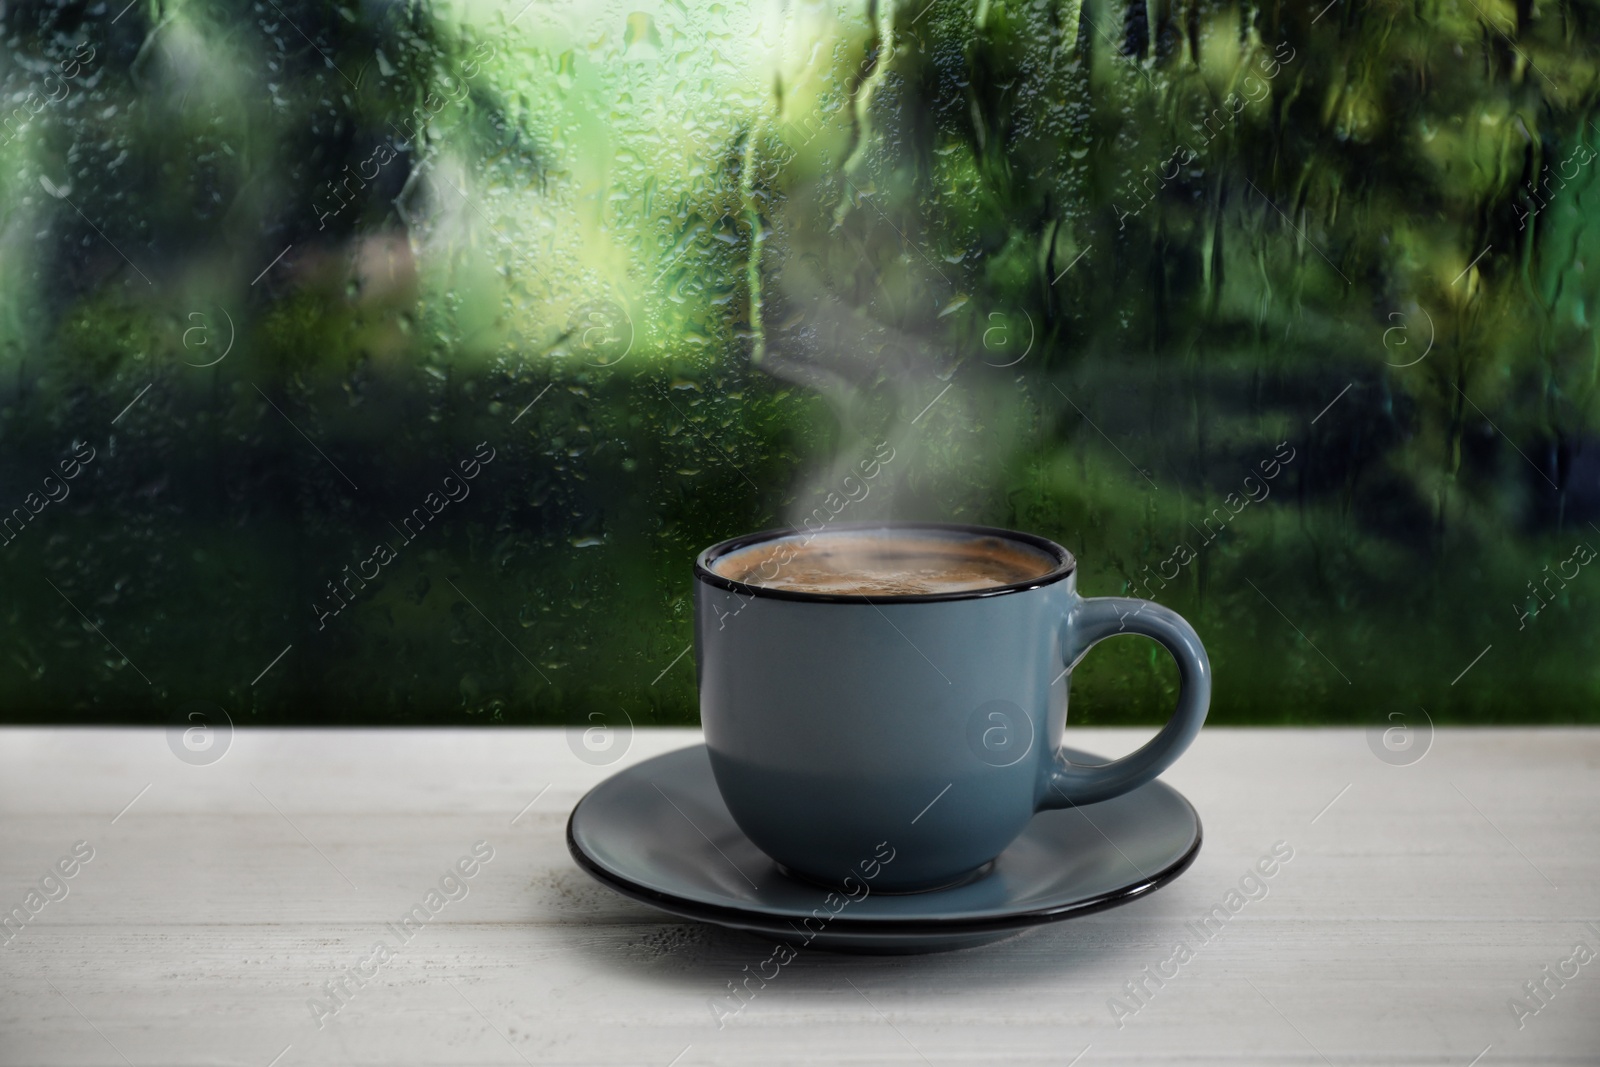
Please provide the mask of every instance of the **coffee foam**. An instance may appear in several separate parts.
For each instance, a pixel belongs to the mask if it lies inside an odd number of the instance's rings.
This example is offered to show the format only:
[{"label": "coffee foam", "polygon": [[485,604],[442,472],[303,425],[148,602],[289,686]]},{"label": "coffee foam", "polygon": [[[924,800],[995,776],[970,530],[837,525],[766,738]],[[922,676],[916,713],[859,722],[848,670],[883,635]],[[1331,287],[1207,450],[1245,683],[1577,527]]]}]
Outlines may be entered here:
[{"label": "coffee foam", "polygon": [[712,572],[733,580],[767,588],[834,595],[895,596],[961,592],[1002,586],[1041,577],[1058,567],[1055,557],[1016,541],[988,535],[887,530],[853,531],[777,538],[728,553],[711,563]]}]

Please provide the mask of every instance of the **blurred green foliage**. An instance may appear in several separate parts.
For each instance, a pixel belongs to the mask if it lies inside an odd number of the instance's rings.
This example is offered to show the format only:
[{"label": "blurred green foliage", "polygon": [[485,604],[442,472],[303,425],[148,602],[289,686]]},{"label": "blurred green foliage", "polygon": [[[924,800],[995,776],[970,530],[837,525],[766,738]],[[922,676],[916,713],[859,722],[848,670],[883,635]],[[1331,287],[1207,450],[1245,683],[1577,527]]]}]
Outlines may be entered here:
[{"label": "blurred green foliage", "polygon": [[[849,518],[929,518],[991,523],[1049,535],[1079,554],[1082,591],[1154,596],[1194,621],[1217,668],[1213,723],[1371,723],[1424,706],[1436,722],[1600,720],[1600,581],[1577,546],[1600,544],[1597,348],[1600,5],[1588,1],[1251,4],[941,1],[907,6],[476,4],[133,2],[4,6],[0,167],[0,519],[0,717],[10,721],[166,721],[196,700],[222,706],[237,723],[574,723],[626,713],[636,724],[694,722],[689,559],[713,540],[799,520],[880,440],[897,449],[877,489]],[[1075,722],[1156,722],[1168,707],[1176,674],[1148,642],[1110,641],[1074,673]],[[447,490],[481,446],[495,457]],[[61,460],[93,452],[67,480]]]}]

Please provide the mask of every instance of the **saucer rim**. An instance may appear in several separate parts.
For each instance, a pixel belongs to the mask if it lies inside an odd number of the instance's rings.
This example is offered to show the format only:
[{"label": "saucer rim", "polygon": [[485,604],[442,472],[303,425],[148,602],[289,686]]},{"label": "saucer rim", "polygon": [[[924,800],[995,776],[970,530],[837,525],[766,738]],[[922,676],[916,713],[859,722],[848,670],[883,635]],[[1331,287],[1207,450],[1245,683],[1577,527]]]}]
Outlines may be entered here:
[{"label": "saucer rim", "polygon": [[[1165,783],[1153,782],[1169,790],[1186,807],[1194,821],[1194,841],[1182,855],[1155,874],[1145,876],[1126,886],[1064,904],[997,915],[968,918],[849,918],[838,914],[829,921],[825,934],[832,937],[897,935],[910,937],[984,933],[1019,930],[1080,917],[1126,904],[1155,892],[1183,874],[1196,860],[1204,840],[1204,826],[1197,810],[1182,792]],[[573,832],[577,814],[591,794],[612,780],[613,774],[590,789],[574,806],[567,821],[565,837],[569,853],[581,870],[615,892],[634,900],[686,918],[742,929],[776,932],[785,927],[799,933],[790,916],[729,905],[711,904],[678,896],[632,882],[607,869],[582,849]],[[699,747],[704,743],[656,755],[652,760]]]}]

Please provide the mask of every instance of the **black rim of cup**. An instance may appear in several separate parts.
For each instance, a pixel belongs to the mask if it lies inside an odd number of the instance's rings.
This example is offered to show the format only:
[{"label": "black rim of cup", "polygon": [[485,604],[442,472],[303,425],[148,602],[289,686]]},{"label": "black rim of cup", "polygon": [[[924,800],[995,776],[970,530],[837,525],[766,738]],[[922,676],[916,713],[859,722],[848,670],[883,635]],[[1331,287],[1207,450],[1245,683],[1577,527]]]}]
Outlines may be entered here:
[{"label": "black rim of cup", "polygon": [[[891,603],[920,603],[984,598],[1027,591],[1051,585],[1075,573],[1075,559],[1068,550],[1052,541],[1029,533],[988,526],[948,523],[887,521],[840,524],[814,532],[787,528],[773,529],[744,535],[717,543],[702,551],[694,561],[694,577],[708,585],[741,595],[796,601],[868,604]],[[952,534],[992,537],[1032,547],[1055,559],[1057,565],[1046,573],[1017,583],[951,592],[870,596],[863,594],[821,593],[764,586],[731,579],[712,570],[716,561],[733,552],[764,542],[815,534],[871,530],[906,531],[930,531]]]}]

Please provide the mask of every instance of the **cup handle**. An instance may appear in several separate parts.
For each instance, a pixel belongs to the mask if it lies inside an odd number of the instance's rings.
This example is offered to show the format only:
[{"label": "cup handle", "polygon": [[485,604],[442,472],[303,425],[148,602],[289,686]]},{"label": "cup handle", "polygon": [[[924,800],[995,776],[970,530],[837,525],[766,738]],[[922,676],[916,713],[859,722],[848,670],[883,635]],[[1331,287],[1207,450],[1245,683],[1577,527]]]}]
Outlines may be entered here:
[{"label": "cup handle", "polygon": [[1133,753],[1102,766],[1073,765],[1058,751],[1052,765],[1047,771],[1047,787],[1038,805],[1040,809],[1065,808],[1094,803],[1125,793],[1154,779],[1177,759],[1196,737],[1206,717],[1211,693],[1211,671],[1207,655],[1194,629],[1178,614],[1154,602],[1131,598],[1109,597],[1078,599],[1065,620],[1064,660],[1071,669],[1096,643],[1121,632],[1149,636],[1163,645],[1176,661],[1181,678],[1177,706],[1170,720],[1155,737]]}]

